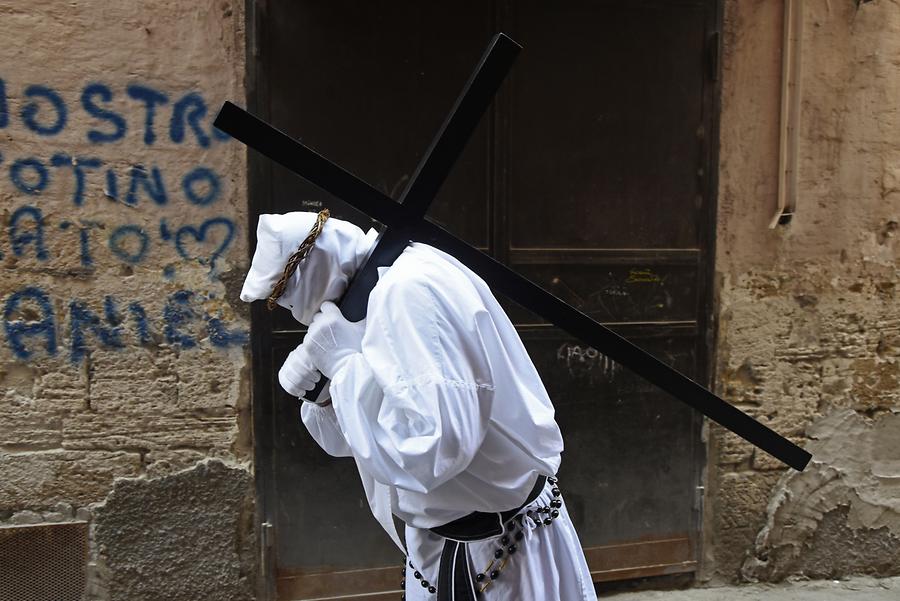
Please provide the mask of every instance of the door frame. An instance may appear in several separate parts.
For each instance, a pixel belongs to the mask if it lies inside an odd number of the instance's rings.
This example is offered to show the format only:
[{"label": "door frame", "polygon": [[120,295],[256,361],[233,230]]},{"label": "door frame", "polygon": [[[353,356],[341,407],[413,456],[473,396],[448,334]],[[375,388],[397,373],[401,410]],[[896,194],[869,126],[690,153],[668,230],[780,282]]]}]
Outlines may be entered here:
[{"label": "door frame", "polygon": [[[697,330],[702,342],[697,348],[700,383],[712,390],[715,384],[719,299],[714,286],[720,149],[722,28],[724,16],[724,0],[711,0],[706,22],[707,83],[702,94],[702,112],[708,117],[709,131],[704,134],[701,154],[703,164],[709,166],[702,179],[706,208],[698,225],[701,269],[698,284]],[[256,502],[256,526],[259,555],[257,593],[260,601],[276,600],[276,568],[274,559],[273,530],[268,518],[274,493],[272,400],[267,393],[267,379],[259,376],[267,362],[264,358],[272,347],[272,332],[259,325],[266,310],[261,303],[251,304],[251,401],[253,456]],[[609,569],[593,572],[595,582],[640,578],[689,572],[700,574],[704,571],[703,552],[705,514],[704,507],[708,478],[708,425],[701,414],[692,420],[693,460],[698,465],[692,526],[687,539],[673,539],[667,545],[669,552],[691,554],[698,559],[682,565],[653,565],[654,548],[641,549],[641,543],[634,543],[635,551],[648,555],[648,566],[641,568],[617,567],[614,560],[621,546],[586,548],[588,558],[605,564]],[[266,83],[268,74],[260,51],[265,41],[265,7],[270,0],[244,0],[245,20],[245,101],[249,111],[266,121],[269,117],[269,97]],[[255,222],[260,214],[271,211],[272,185],[272,162],[255,157],[248,150],[247,163],[247,220],[248,259],[252,257],[256,244]],[[498,13],[507,12],[510,0],[499,0]],[[659,4],[677,4],[679,0],[659,0]],[[495,227],[502,227],[502,221],[495,216]],[[501,210],[500,203],[495,203],[495,210]]]}]

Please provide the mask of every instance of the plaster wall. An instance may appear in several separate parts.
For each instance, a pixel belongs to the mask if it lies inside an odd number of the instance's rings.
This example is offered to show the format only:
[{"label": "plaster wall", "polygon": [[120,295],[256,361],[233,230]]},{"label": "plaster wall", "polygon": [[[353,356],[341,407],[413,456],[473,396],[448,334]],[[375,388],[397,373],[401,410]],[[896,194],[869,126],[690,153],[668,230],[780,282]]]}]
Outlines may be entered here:
[{"label": "plaster wall", "polygon": [[900,5],[894,1],[806,0],[802,46],[799,193],[798,210],[790,224],[769,230],[777,189],[782,3],[769,0],[725,1],[719,205],[717,239],[718,346],[716,376],[719,394],[812,452],[813,460],[805,472],[786,471],[773,458],[717,427],[711,427],[705,549],[707,578],[777,580],[790,576],[835,578],[851,573],[900,574],[900,417],[897,391],[900,347],[900,312],[897,301],[898,224],[900,217]]}]

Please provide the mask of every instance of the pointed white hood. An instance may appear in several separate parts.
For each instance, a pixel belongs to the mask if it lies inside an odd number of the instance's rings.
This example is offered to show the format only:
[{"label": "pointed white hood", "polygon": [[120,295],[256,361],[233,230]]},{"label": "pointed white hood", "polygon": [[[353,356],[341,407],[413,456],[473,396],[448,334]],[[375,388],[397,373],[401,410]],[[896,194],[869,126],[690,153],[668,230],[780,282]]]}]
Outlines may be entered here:
[{"label": "pointed white hood", "polygon": [[[278,305],[289,310],[298,322],[307,326],[325,301],[337,301],[343,294],[353,276],[362,264],[377,239],[377,231],[371,228],[366,234],[353,223],[329,217],[308,256],[300,264],[288,283]],[[265,214],[260,216],[257,231],[257,246],[240,295],[242,301],[249,302],[268,298],[275,284],[281,276],[288,259],[309,233],[316,221],[317,212],[292,212],[281,215]]]}]

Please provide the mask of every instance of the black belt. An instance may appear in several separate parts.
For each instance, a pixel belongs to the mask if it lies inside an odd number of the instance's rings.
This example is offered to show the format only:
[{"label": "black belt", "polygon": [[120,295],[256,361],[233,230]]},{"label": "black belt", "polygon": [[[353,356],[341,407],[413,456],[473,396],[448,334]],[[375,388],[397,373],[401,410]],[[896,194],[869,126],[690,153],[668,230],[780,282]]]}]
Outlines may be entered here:
[{"label": "black belt", "polygon": [[517,508],[502,512],[474,512],[443,525],[431,528],[430,531],[446,539],[440,560],[437,588],[437,601],[475,601],[476,597],[474,581],[471,575],[468,549],[466,543],[501,535],[504,531],[506,523],[514,517],[526,506],[534,502],[545,487],[547,476],[540,475],[535,483],[525,502]]}]

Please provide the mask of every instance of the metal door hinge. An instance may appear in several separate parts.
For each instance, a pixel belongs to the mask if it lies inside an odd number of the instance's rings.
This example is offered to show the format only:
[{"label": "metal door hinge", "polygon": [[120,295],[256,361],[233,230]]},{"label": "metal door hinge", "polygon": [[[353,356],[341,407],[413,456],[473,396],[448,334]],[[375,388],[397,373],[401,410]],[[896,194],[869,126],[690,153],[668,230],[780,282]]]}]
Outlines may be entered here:
[{"label": "metal door hinge", "polygon": [[699,511],[702,508],[704,500],[705,488],[704,486],[697,486],[695,488],[694,509]]},{"label": "metal door hinge", "polygon": [[273,535],[274,529],[272,523],[268,521],[261,523],[261,543],[264,548],[269,548],[273,546]]}]

